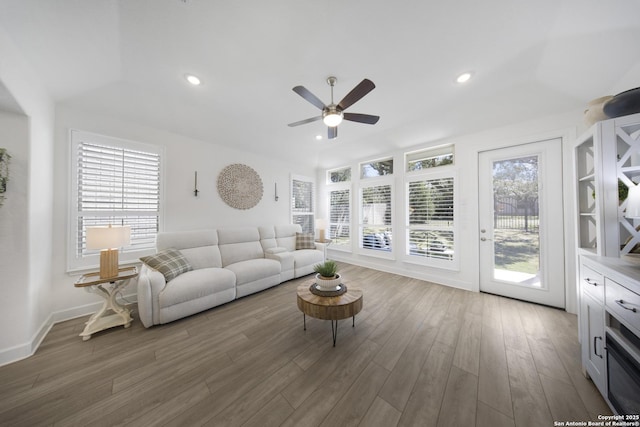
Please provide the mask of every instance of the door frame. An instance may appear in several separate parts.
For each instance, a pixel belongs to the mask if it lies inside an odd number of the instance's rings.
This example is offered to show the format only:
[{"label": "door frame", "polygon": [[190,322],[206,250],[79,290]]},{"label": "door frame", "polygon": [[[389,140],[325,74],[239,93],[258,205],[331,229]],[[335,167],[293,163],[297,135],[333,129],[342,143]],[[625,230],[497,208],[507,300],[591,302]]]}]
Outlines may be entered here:
[{"label": "door frame", "polygon": [[[554,183],[563,179],[562,142],[561,138],[552,138],[528,143],[482,151],[478,157],[479,206],[478,207],[479,223],[482,227],[479,251],[479,288],[484,291],[531,302],[549,305],[564,309],[566,305],[565,263],[563,259],[565,246],[564,233],[564,193],[562,187],[558,188]],[[496,162],[535,156],[538,160],[538,200],[540,224],[537,232],[539,237],[539,279],[544,287],[540,288],[495,278],[495,253],[494,214],[493,177],[493,166]],[[490,232],[485,233],[484,228]]]},{"label": "door frame", "polygon": [[477,207],[472,209],[473,215],[469,218],[471,222],[469,230],[473,232],[473,237],[469,242],[474,244],[471,251],[475,256],[468,261],[475,263],[476,277],[469,289],[475,292],[479,292],[479,255],[480,235],[479,212],[477,208],[479,204],[479,189],[478,174],[479,156],[480,152],[550,139],[561,138],[562,142],[563,164],[563,191],[565,196],[563,201],[564,217],[564,234],[565,246],[564,250],[565,266],[565,311],[576,315],[580,307],[577,295],[577,252],[575,243],[576,235],[575,224],[570,221],[575,210],[575,189],[573,185],[573,142],[577,137],[577,127],[566,127],[567,122],[573,122],[575,118],[573,114],[570,119],[557,120],[553,130],[541,132],[535,122],[515,129],[519,133],[515,136],[509,136],[515,132],[512,128],[502,130],[497,134],[490,134],[482,137],[475,149],[469,155],[474,157],[474,175],[469,177],[465,175],[464,180],[474,190],[469,199],[469,205],[463,202],[464,205]]}]

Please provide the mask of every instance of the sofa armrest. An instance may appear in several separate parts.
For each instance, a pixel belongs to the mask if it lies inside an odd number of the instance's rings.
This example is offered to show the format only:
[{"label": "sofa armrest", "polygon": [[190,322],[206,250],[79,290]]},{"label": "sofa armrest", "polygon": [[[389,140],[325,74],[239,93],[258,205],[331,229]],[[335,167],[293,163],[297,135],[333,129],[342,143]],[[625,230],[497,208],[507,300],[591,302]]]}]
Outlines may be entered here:
[{"label": "sofa armrest", "polygon": [[315,243],[315,247],[318,251],[322,252],[323,256],[323,260],[326,261],[326,254],[327,256],[326,250],[329,245],[330,245],[331,241],[330,240],[325,242],[320,242],[316,241]]},{"label": "sofa armrest", "polygon": [[147,265],[143,264],[139,274],[137,287],[138,313],[141,321],[146,328],[159,323],[159,294],[166,285],[165,277],[159,272],[148,267]]},{"label": "sofa armrest", "polygon": [[265,257],[269,259],[273,259],[279,261],[281,265],[281,271],[285,271],[294,270],[294,257],[292,253],[283,248],[281,248],[285,251],[274,253],[269,253],[265,250]]},{"label": "sofa armrest", "polygon": [[277,254],[285,252],[288,252],[286,248],[282,247],[273,247],[275,248],[270,248],[265,250],[265,256],[270,255]]}]

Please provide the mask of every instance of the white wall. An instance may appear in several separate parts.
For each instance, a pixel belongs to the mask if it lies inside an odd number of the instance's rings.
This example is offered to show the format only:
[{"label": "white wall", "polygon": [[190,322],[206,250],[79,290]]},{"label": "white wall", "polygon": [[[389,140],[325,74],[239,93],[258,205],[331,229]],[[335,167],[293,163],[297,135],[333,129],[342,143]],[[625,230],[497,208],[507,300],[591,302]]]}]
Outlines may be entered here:
[{"label": "white wall", "polygon": [[0,272],[3,299],[0,303],[0,364],[30,355],[51,325],[51,259],[52,241],[53,165],[52,160],[53,146],[54,104],[39,79],[17,49],[8,35],[0,27],[0,80],[24,112],[27,118],[14,118],[3,115],[3,123],[8,126],[0,134],[16,138],[11,141],[2,140],[2,144],[16,153],[12,165],[13,177],[10,184],[12,189],[8,196],[16,195],[12,201],[7,201],[7,209],[0,208],[0,217],[5,227],[8,220],[17,233],[10,237],[19,241],[1,241],[3,263]]},{"label": "white wall", "polygon": [[[407,263],[400,260],[397,254],[393,260],[383,259],[358,252],[356,239],[352,238],[353,244],[352,253],[332,249],[329,245],[328,256],[334,259],[469,290],[479,291],[478,172],[478,154],[482,151],[559,137],[563,139],[565,236],[565,263],[566,307],[569,312],[577,312],[575,277],[574,223],[573,218],[572,144],[578,127],[582,127],[581,112],[572,112],[563,115],[555,116],[473,134],[395,150],[379,154],[375,158],[393,157],[395,165],[395,229],[402,230],[404,210],[402,203],[404,185],[402,173],[405,152],[443,144],[455,144],[455,167],[458,173],[458,211],[455,220],[457,224],[459,268],[454,271]],[[326,178],[325,169],[321,169],[317,176],[319,200],[319,216],[327,217]],[[358,163],[343,164],[338,161],[329,167],[352,166],[352,176],[358,176]],[[400,231],[393,236],[399,236],[400,242],[396,246],[396,252],[404,239]],[[352,227],[352,236],[356,235],[358,227]],[[358,161],[373,160],[364,157]],[[353,225],[358,218],[352,218]]]},{"label": "white wall", "polygon": [[[26,116],[0,112],[0,148],[6,148],[11,156],[10,177],[4,203],[0,210],[0,280],[1,286],[0,311],[0,340],[3,344],[1,350],[24,343],[30,335],[26,320],[24,303],[28,300],[29,281],[28,276],[29,263],[28,242],[28,223],[25,219],[28,215],[28,137],[28,120]],[[2,325],[13,325],[3,329]]]},{"label": "white wall", "polygon": [[[221,146],[212,142],[202,141],[112,118],[59,106],[57,110],[56,123],[54,232],[53,271],[54,295],[54,320],[62,320],[88,313],[94,310],[99,299],[72,286],[78,275],[66,272],[66,247],[69,237],[67,231],[68,227],[70,154],[69,129],[76,129],[128,140],[160,146],[164,148],[163,205],[164,220],[163,229],[168,231],[235,226],[270,224],[285,224],[290,222],[289,197],[289,183],[291,174],[315,177],[315,170],[312,165],[293,164]],[[241,163],[252,167],[262,178],[264,194],[261,200],[253,209],[241,210],[228,207],[218,195],[216,184],[218,174],[225,167],[234,163]],[[198,188],[200,192],[197,198],[193,196],[194,174],[198,170]],[[274,183],[278,184],[279,202],[274,201]],[[125,293],[136,293],[132,285]]]}]

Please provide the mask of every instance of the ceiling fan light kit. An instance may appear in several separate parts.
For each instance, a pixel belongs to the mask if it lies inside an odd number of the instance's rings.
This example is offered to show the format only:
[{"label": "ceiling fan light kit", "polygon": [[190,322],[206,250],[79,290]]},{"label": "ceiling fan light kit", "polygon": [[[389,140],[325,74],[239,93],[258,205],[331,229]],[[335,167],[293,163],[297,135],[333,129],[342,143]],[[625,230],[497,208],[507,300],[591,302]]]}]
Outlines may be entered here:
[{"label": "ceiling fan light kit", "polygon": [[374,82],[366,78],[353,89],[337,104],[334,103],[333,96],[333,88],[337,81],[336,77],[331,76],[327,78],[327,82],[331,88],[331,103],[327,106],[317,97],[303,86],[297,86],[293,88],[293,91],[318,108],[322,110],[322,115],[288,124],[292,127],[321,120],[328,126],[328,139],[333,139],[337,138],[337,126],[344,120],[368,124],[375,124],[379,120],[379,116],[356,113],[346,113],[343,111],[357,102],[375,88]]}]

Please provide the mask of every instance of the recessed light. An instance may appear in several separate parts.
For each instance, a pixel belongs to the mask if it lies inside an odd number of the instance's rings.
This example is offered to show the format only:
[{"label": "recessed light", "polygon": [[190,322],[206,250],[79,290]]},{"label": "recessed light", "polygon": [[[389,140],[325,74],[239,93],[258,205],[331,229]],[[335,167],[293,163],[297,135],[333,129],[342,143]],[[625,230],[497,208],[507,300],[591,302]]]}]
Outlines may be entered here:
[{"label": "recessed light", "polygon": [[191,84],[195,86],[197,86],[201,84],[202,83],[200,79],[196,76],[191,74],[186,74],[185,77],[186,80]]},{"label": "recessed light", "polygon": [[457,77],[455,81],[460,84],[468,82],[471,78],[472,76],[472,72],[464,72]]},{"label": "recessed light", "polygon": [[315,138],[317,140],[322,140],[322,135],[316,135]]}]

